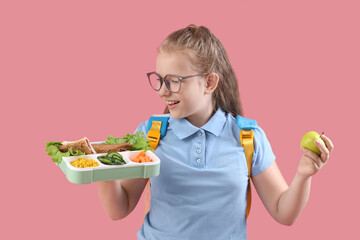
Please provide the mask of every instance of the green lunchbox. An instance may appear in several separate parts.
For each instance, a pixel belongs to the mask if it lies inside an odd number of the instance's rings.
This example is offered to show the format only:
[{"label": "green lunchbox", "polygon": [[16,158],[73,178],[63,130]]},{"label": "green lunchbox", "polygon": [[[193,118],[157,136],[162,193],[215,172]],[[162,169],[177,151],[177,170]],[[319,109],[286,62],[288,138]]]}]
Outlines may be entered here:
[{"label": "green lunchbox", "polygon": [[[80,184],[88,184],[93,182],[106,181],[116,180],[120,179],[141,178],[152,178],[158,176],[160,172],[160,159],[150,150],[145,152],[146,155],[149,156],[152,161],[153,162],[139,163],[134,162],[130,160],[134,158],[142,151],[131,151],[119,152],[122,156],[126,164],[122,165],[107,165],[100,162],[96,157],[107,155],[105,154],[96,154],[77,156],[63,157],[61,163],[56,163],[61,169],[71,183]],[[100,165],[95,167],[78,168],[71,165],[71,162],[80,158],[94,159]]]}]

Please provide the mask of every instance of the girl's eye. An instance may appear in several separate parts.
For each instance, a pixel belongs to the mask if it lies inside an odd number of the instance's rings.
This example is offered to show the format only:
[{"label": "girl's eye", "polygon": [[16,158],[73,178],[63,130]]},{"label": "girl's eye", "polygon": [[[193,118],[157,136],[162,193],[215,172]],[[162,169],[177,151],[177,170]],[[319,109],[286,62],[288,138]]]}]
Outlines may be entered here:
[{"label": "girl's eye", "polygon": [[168,76],[167,80],[168,80],[169,83],[174,84],[178,84],[179,83],[179,79],[176,77],[172,76]]}]

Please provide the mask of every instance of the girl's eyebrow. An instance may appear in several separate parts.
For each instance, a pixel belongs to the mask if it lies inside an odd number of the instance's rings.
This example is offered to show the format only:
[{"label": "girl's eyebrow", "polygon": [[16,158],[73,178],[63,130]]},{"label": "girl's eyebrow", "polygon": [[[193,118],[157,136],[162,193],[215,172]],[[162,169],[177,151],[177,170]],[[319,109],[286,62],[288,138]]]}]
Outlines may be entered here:
[{"label": "girl's eyebrow", "polygon": [[161,77],[163,78],[167,75],[172,75],[179,76],[181,75],[172,74],[170,73],[163,75],[157,72],[154,72],[157,74]]},{"label": "girl's eyebrow", "polygon": [[172,75],[180,77],[188,76],[186,75],[181,75],[177,74],[169,73],[165,75],[163,75],[155,71],[153,71],[161,77],[164,78],[164,76],[168,75]]}]

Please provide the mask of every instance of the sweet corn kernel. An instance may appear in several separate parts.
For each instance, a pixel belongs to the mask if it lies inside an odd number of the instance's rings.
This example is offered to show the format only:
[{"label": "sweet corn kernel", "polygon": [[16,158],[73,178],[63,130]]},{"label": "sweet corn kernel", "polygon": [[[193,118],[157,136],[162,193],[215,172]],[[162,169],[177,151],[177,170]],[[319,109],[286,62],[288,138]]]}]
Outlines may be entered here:
[{"label": "sweet corn kernel", "polygon": [[80,158],[78,159],[77,159],[71,162],[71,165],[75,167],[79,168],[94,167],[99,166],[99,163],[92,159],[88,160],[90,159],[84,158],[86,159]]}]

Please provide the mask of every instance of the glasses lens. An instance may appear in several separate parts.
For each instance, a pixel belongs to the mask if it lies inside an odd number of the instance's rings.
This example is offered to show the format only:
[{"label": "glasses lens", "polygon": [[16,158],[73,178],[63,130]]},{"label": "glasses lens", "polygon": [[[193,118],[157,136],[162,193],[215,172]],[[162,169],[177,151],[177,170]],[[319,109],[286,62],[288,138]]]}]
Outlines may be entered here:
[{"label": "glasses lens", "polygon": [[154,90],[159,90],[161,87],[161,80],[159,76],[157,74],[153,73],[149,75],[149,81],[151,85]]},{"label": "glasses lens", "polygon": [[166,84],[168,88],[171,92],[178,92],[180,89],[180,79],[179,81],[178,77],[170,75],[167,75],[165,79],[164,79]]}]

